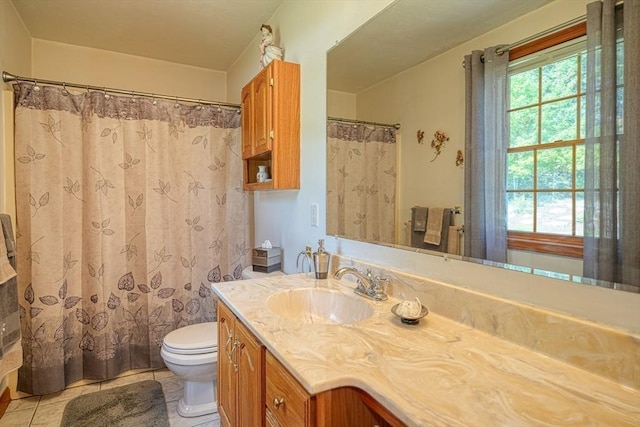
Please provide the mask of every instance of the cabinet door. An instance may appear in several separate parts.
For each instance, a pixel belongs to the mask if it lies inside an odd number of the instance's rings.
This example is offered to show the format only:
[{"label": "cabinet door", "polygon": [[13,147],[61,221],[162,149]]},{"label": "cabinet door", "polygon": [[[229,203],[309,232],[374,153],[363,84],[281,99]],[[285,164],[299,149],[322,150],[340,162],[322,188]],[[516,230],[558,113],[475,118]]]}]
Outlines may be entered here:
[{"label": "cabinet door", "polygon": [[235,325],[235,317],[224,304],[218,303],[217,311],[218,315],[218,374],[217,378],[218,388],[218,410],[222,427],[230,427],[236,425],[235,421],[236,411],[236,377],[237,366],[234,361],[235,351],[235,343],[236,337],[234,331]]},{"label": "cabinet door", "polygon": [[258,340],[246,329],[242,323],[236,321],[236,334],[238,338],[237,358],[238,370],[238,404],[237,408],[238,416],[238,426],[246,426],[258,427],[264,425],[264,348]]},{"label": "cabinet door", "polygon": [[[312,398],[297,381],[278,361],[272,354],[267,352],[266,357],[266,388],[265,403],[269,417],[275,419],[280,425],[288,427],[311,427],[315,425],[315,406]],[[270,420],[271,425],[275,425],[276,421]]]},{"label": "cabinet door", "polygon": [[250,83],[242,89],[241,96],[242,122],[242,158],[245,159],[250,158],[253,154],[253,140],[254,136],[253,125],[253,117],[252,84]]},{"label": "cabinet door", "polygon": [[272,128],[271,115],[271,92],[270,88],[271,74],[271,66],[269,66],[257,75],[252,82],[253,92],[252,100],[253,104],[253,157],[271,150],[272,148],[271,132]]}]

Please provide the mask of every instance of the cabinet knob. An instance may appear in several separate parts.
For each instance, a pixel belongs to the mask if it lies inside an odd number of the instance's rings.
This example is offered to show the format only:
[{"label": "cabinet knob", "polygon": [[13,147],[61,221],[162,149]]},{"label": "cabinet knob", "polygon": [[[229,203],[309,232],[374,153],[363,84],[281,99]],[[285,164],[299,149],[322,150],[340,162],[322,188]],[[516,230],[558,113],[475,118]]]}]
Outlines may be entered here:
[{"label": "cabinet knob", "polygon": [[280,397],[282,398],[274,398],[274,399],[273,403],[276,409],[279,409],[279,407],[285,404],[285,400],[284,397]]}]

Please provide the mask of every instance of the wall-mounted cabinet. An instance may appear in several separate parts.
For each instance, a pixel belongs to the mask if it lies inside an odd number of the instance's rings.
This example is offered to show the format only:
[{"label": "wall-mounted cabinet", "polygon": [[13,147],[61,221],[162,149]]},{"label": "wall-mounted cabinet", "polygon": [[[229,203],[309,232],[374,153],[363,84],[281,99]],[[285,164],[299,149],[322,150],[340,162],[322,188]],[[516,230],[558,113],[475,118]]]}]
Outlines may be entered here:
[{"label": "wall-mounted cabinet", "polygon": [[[243,88],[241,93],[242,115],[242,152],[244,175],[244,189],[248,191],[276,189],[298,189],[300,180],[300,64],[274,60]],[[258,166],[266,166],[270,179],[265,182],[257,182]]]}]

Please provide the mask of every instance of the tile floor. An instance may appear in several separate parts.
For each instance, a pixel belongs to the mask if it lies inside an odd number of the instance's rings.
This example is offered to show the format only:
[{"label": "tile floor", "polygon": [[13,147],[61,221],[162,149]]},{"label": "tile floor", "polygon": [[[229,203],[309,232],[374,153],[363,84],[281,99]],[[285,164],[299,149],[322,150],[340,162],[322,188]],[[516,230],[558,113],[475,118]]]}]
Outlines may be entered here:
[{"label": "tile floor", "polygon": [[166,369],[127,374],[112,380],[69,387],[63,391],[47,395],[27,397],[11,401],[6,412],[0,420],[0,427],[58,427],[62,418],[64,408],[68,401],[75,397],[83,394],[106,389],[145,380],[156,380],[162,384],[171,427],[219,427],[219,415],[215,414],[191,418],[184,418],[178,415],[176,411],[177,404],[183,392],[182,382]]}]

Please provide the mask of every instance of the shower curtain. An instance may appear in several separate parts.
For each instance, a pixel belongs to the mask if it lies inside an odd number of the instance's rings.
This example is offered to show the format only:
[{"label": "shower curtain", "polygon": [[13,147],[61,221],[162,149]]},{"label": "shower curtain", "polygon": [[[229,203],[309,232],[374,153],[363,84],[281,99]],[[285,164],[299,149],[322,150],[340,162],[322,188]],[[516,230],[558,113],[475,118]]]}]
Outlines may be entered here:
[{"label": "shower curtain", "polygon": [[366,124],[349,124],[329,119],[327,129],[327,234],[391,244],[395,243],[396,145],[396,129],[391,126],[374,126]]},{"label": "shower curtain", "polygon": [[240,116],[236,110],[142,98],[112,96],[103,92],[70,93],[64,88],[23,84],[16,85],[15,127],[18,275],[24,359],[24,366],[19,370],[18,389],[31,394],[44,394],[64,389],[67,384],[82,379],[106,380],[125,370],[164,366],[159,352],[163,337],[172,330],[190,324],[215,320],[215,306],[209,282],[239,279],[249,257],[248,200],[242,190],[242,165],[240,157]]}]

